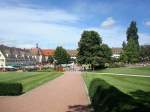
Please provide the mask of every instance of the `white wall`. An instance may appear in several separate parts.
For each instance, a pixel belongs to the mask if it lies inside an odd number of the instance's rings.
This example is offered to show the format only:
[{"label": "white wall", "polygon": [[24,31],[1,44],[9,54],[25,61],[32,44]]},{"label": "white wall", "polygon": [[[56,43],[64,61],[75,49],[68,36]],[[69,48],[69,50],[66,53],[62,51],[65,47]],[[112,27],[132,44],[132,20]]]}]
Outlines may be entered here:
[{"label": "white wall", "polygon": [[5,58],[1,51],[0,52],[0,67],[2,67],[6,66],[5,59]]}]

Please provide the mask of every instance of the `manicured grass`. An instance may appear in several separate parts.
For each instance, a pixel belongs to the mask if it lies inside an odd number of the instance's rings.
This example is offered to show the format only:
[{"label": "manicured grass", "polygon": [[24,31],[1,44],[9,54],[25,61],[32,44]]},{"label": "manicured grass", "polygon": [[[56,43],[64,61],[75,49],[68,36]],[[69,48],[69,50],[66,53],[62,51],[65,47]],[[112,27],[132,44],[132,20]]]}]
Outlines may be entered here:
[{"label": "manicured grass", "polygon": [[88,88],[90,84],[93,79],[99,78],[104,80],[110,84],[116,87],[122,91],[128,94],[132,94],[130,93],[138,90],[141,90],[146,92],[150,92],[150,78],[140,77],[136,77],[122,76],[118,76],[107,74],[98,74],[90,73],[86,73],[85,75],[84,73],[84,78]]},{"label": "manicured grass", "polygon": [[116,68],[109,68],[102,70],[97,71],[95,72],[106,73],[116,73],[127,74],[140,75],[150,75],[150,66],[145,66],[147,67],[138,67],[130,68],[126,67]]},{"label": "manicured grass", "polygon": [[[150,77],[138,77],[124,76],[120,76],[109,74],[101,74],[104,73],[112,73],[129,74],[133,74],[146,75],[150,75],[150,67],[144,67],[140,68],[115,68],[107,69],[95,72],[88,72],[83,74],[83,77],[88,88],[89,90],[91,82],[96,79],[101,79],[105,81],[109,84],[116,88],[123,93],[124,93],[130,96],[147,107],[150,108]],[[102,73],[100,74],[95,74],[97,73]]]},{"label": "manicured grass", "polygon": [[63,74],[59,72],[60,73],[56,72],[8,72],[2,73],[1,71],[0,76],[0,82],[3,83],[1,82],[8,83],[21,83],[23,87],[23,93],[28,91],[40,85],[61,75]]}]

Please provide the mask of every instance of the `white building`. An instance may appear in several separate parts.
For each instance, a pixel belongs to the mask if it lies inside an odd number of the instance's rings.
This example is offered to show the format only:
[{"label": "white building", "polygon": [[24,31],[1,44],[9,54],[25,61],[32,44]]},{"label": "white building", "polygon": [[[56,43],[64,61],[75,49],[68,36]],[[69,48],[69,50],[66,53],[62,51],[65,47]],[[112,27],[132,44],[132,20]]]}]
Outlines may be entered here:
[{"label": "white building", "polygon": [[122,51],[122,48],[112,48],[112,57],[115,58],[119,58],[121,53],[122,53],[123,49]]},{"label": "white building", "polygon": [[0,52],[0,68],[4,67],[6,65],[5,62],[5,58],[1,51]]},{"label": "white building", "polygon": [[21,67],[22,66],[33,65],[37,63],[36,58],[36,56],[33,56],[31,52],[30,51],[30,50],[23,49],[11,47],[3,46],[5,45],[0,45],[0,66],[1,68],[7,66]]}]

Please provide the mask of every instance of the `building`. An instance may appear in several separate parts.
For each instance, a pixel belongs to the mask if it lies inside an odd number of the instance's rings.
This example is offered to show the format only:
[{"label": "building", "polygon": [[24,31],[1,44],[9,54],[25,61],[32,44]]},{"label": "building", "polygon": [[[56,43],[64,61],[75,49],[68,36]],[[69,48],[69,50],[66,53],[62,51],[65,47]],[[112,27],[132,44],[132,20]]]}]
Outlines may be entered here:
[{"label": "building", "polygon": [[42,49],[42,55],[47,63],[48,59],[48,57],[51,57],[49,56],[53,57],[54,56],[54,52],[56,52],[52,49]]},{"label": "building", "polygon": [[[122,53],[123,49],[122,51],[122,48],[114,48],[110,49],[112,50],[112,57],[117,58],[119,58],[121,53]],[[78,52],[77,50],[67,50],[67,53],[72,57],[70,58],[76,59]]]},{"label": "building", "polygon": [[121,53],[123,52],[122,48],[112,48],[112,57],[115,58],[119,58]]},{"label": "building", "polygon": [[67,50],[67,52],[70,56],[72,59],[76,59],[78,52],[77,50]]},{"label": "building", "polygon": [[0,45],[0,67],[10,66],[17,67],[29,65],[32,65],[36,64],[36,55],[31,55],[33,54],[29,51],[31,50],[17,48],[13,47],[9,47],[2,45]]}]

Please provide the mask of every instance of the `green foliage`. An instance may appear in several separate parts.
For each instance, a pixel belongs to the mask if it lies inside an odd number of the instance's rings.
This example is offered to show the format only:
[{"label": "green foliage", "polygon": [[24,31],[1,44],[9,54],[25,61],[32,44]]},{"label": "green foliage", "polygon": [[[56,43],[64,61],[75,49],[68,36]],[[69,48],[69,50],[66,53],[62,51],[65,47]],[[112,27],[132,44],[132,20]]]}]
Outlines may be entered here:
[{"label": "green foliage", "polygon": [[51,63],[55,62],[54,61],[54,58],[51,56],[48,57],[48,62]]},{"label": "green foliage", "polygon": [[134,21],[132,21],[129,28],[127,30],[127,41],[129,41],[131,39],[135,40],[138,45],[138,39],[139,37],[137,33],[138,33],[138,28],[136,26],[136,22]]},{"label": "green foliage", "polygon": [[82,34],[81,38],[78,44],[79,48],[78,49],[78,53],[77,60],[79,64],[91,64],[92,68],[98,66],[104,66],[106,62],[110,59],[111,55],[111,51],[110,49],[106,44],[102,44],[102,40],[100,36],[97,32],[93,31],[84,31]]},{"label": "green foliage", "polygon": [[148,112],[149,108],[150,107],[145,106],[134,99],[130,96],[120,91],[120,90],[113,86],[103,80],[99,79],[94,79],[91,83],[89,89],[89,93],[91,100],[91,102],[95,112],[136,112]]},{"label": "green foliage", "polygon": [[103,55],[106,60],[105,62],[109,62],[111,60],[112,52],[108,45],[106,44],[102,44],[101,47],[101,49],[103,53]]},{"label": "green foliage", "polygon": [[[7,94],[3,94],[4,92],[7,93],[5,92],[9,93],[7,95],[16,95],[27,92],[28,91],[36,87],[38,87],[38,86],[51,80],[54,79],[59,76],[63,74],[62,73],[54,72],[21,72],[23,73],[17,72],[2,72],[4,73],[0,73],[0,84],[3,84],[1,85],[0,86],[0,95],[5,95]],[[21,92],[20,88],[19,90],[17,89],[22,87],[18,86],[18,82],[21,86],[22,85],[23,92]],[[8,91],[6,90],[10,90],[10,92],[6,92]],[[16,86],[17,84],[17,88]]]},{"label": "green foliage", "polygon": [[114,63],[110,63],[109,68],[115,68],[124,67],[124,63],[120,62],[112,62]]},{"label": "green foliage", "polygon": [[62,64],[68,64],[70,60],[70,56],[67,52],[63,47],[57,47],[54,55],[55,60],[58,61],[55,63],[59,65]]},{"label": "green foliage", "polygon": [[140,61],[142,62],[146,62],[150,61],[150,45],[143,45],[142,47],[141,45],[140,54]]},{"label": "green foliage", "polygon": [[127,34],[127,45],[124,41],[123,44],[123,53],[122,53],[120,58],[123,62],[130,63],[134,63],[139,62],[140,51],[138,39],[139,38],[137,33],[138,31],[137,27],[136,26],[136,22],[132,21],[129,28],[128,27]]},{"label": "green foliage", "polygon": [[0,95],[19,95],[23,93],[23,87],[21,83],[12,83],[0,82]]},{"label": "green foliage", "polygon": [[37,72],[54,72],[55,71],[54,68],[46,67],[48,68],[42,68],[41,70],[37,70]]}]

